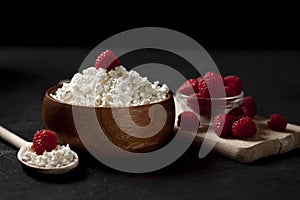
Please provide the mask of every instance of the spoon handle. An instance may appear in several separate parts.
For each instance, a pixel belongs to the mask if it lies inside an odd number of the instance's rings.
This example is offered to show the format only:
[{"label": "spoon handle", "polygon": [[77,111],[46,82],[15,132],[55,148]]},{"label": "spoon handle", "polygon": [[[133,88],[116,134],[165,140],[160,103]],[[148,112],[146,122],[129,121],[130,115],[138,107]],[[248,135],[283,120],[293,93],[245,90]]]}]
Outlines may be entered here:
[{"label": "spoon handle", "polygon": [[1,138],[14,146],[18,148],[22,148],[20,147],[24,146],[28,144],[28,142],[11,132],[0,125],[0,138]]}]

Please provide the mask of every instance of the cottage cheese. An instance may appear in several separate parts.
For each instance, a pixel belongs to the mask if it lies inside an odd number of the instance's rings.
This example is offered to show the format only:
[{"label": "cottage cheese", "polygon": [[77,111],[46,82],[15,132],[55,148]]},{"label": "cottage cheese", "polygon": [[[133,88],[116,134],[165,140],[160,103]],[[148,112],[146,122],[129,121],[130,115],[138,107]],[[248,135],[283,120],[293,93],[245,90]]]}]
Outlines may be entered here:
[{"label": "cottage cheese", "polygon": [[59,167],[65,166],[71,163],[75,158],[75,153],[70,149],[69,145],[64,146],[62,145],[57,145],[56,149],[55,149],[50,152],[45,151],[42,155],[37,155],[31,148],[31,146],[25,147],[28,149],[27,150],[22,158],[22,160],[26,162],[31,165],[35,165],[35,166],[48,168]]},{"label": "cottage cheese", "polygon": [[160,87],[158,81],[152,83],[145,77],[140,76],[138,72],[132,70],[128,72],[122,65],[108,72],[101,68],[97,70],[95,67],[90,67],[86,69],[82,73],[76,73],[73,77],[70,83],[64,83],[62,87],[57,90],[55,94],[50,94],[53,98],[66,103],[74,105],[99,107],[104,106],[129,106],[144,105],[161,101],[166,99],[169,89],[165,84]]}]

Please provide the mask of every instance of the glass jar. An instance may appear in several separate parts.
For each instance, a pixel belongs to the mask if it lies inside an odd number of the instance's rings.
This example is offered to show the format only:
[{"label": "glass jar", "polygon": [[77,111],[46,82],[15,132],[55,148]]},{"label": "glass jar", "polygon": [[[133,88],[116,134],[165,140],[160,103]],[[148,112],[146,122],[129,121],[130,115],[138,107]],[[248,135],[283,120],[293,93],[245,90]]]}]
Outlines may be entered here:
[{"label": "glass jar", "polygon": [[216,115],[223,113],[227,113],[234,108],[239,106],[242,103],[244,96],[243,90],[239,95],[235,96],[222,98],[200,98],[193,96],[194,95],[189,96],[182,94],[177,91],[176,94],[176,98],[178,102],[180,105],[180,112],[187,111],[191,111],[195,113],[199,118],[200,120],[200,124],[206,126],[213,124],[213,120]]}]

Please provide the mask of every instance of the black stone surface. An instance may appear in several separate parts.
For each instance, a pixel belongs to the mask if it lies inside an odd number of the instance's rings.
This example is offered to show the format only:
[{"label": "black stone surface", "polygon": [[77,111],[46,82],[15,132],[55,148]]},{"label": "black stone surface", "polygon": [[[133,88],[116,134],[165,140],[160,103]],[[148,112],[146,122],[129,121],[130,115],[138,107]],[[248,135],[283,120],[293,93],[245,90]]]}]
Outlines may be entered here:
[{"label": "black stone surface", "polygon": [[[35,173],[22,167],[16,158],[17,150],[8,144],[0,140],[0,199],[126,199],[257,199],[298,199],[300,195],[300,149],[294,150],[286,154],[265,158],[250,164],[241,164],[211,153],[203,159],[197,159],[199,147],[193,146],[179,159],[168,167],[152,173],[142,174],[129,174],[116,171],[103,165],[88,155],[81,155],[79,168],[67,174],[56,176],[48,176]],[[0,124],[27,140],[31,140],[35,131],[42,128],[40,111],[44,93],[51,86],[63,79],[71,78],[78,69],[82,61],[91,49],[69,48],[17,48],[0,48]],[[279,113],[286,117],[288,121],[299,124],[300,81],[299,77],[300,51],[278,50],[223,50],[209,51],[223,75],[236,74],[243,78],[246,95],[251,95],[256,99],[258,106],[258,113],[262,116],[267,116],[272,113]]]}]

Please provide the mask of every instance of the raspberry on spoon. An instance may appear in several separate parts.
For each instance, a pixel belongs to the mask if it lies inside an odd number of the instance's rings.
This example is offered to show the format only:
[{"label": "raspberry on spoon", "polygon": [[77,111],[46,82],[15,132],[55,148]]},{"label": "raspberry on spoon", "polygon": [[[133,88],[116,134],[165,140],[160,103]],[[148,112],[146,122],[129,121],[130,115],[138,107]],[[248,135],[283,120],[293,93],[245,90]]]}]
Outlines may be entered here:
[{"label": "raspberry on spoon", "polygon": [[57,137],[56,133],[50,130],[43,129],[36,132],[33,139],[33,147],[37,155],[42,155],[44,151],[48,151],[49,152],[56,148],[57,144]]}]

